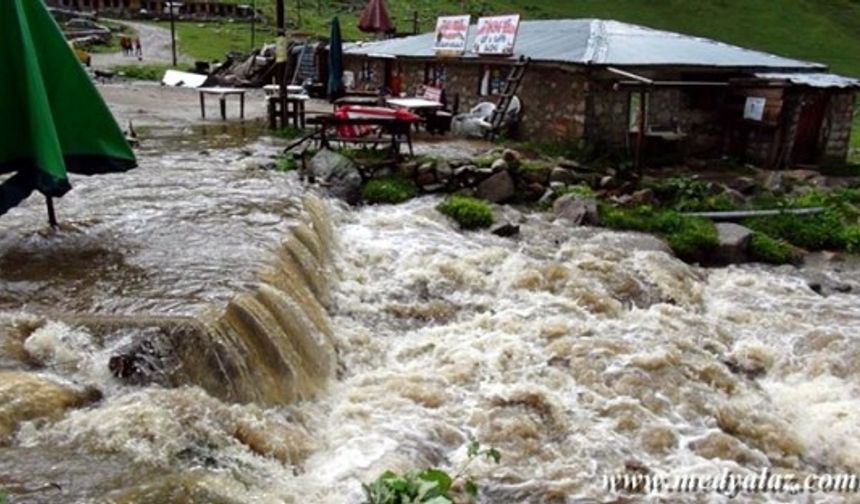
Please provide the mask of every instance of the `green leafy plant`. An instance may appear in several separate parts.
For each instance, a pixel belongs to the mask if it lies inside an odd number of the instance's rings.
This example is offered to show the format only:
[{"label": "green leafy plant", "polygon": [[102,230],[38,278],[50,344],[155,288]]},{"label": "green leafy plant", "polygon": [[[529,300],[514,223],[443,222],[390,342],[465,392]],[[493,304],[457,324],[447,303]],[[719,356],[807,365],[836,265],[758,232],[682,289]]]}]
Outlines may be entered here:
[{"label": "green leafy plant", "polygon": [[392,176],[371,180],[364,185],[362,189],[362,196],[364,200],[370,203],[382,203],[395,204],[403,202],[413,198],[417,195],[417,189],[413,182],[400,177]]},{"label": "green leafy plant", "polygon": [[292,156],[285,156],[278,159],[276,166],[276,170],[282,172],[288,172],[296,170],[298,166],[297,160]]},{"label": "green leafy plant", "polygon": [[459,195],[452,195],[437,207],[440,212],[453,219],[464,229],[471,230],[490,227],[493,223],[493,214],[491,206],[486,201],[471,197]]},{"label": "green leafy plant", "polygon": [[1,489],[0,490],[0,504],[7,504],[8,502],[8,495],[5,490]]},{"label": "green leafy plant", "polygon": [[789,244],[781,240],[775,239],[763,233],[754,233],[750,241],[749,248],[749,253],[753,260],[760,262],[772,264],[786,264],[794,262],[798,257],[797,251]]},{"label": "green leafy plant", "polygon": [[436,468],[410,472],[402,475],[389,471],[384,473],[372,483],[362,485],[366,498],[365,504],[454,504],[454,499],[451,495],[451,489],[456,482],[462,480],[465,493],[473,500],[478,496],[479,488],[474,478],[468,472],[469,466],[478,458],[485,458],[497,464],[501,461],[501,453],[495,448],[482,449],[478,441],[471,441],[467,450],[467,460],[461,469],[453,477],[443,470]]}]

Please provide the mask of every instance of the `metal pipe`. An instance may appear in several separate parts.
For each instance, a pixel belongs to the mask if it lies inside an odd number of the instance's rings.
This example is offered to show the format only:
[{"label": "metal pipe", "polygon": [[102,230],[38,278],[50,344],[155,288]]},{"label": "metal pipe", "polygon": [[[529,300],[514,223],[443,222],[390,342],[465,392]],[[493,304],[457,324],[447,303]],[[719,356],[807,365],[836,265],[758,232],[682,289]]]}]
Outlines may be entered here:
[{"label": "metal pipe", "polygon": [[693,217],[697,217],[720,221],[721,220],[733,220],[756,217],[762,217],[784,215],[812,215],[824,212],[826,208],[820,207],[814,207],[810,208],[790,209],[754,210],[731,211],[715,212],[695,212],[685,213],[682,215]]},{"label": "metal pipe", "polygon": [[608,71],[619,75],[633,79],[641,83],[649,84],[653,84],[654,81],[643,76],[626,71],[613,67],[607,67]]},{"label": "metal pipe", "polygon": [[174,2],[169,2],[170,17],[171,37],[172,59],[172,66],[175,67],[177,66],[177,57],[176,42],[175,25]]}]

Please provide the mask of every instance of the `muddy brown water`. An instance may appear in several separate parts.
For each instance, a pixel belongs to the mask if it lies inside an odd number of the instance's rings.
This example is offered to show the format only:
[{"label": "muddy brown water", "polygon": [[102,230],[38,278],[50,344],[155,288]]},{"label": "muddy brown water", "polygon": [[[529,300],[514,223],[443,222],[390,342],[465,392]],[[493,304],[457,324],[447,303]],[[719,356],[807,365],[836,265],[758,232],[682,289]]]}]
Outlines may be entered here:
[{"label": "muddy brown water", "polygon": [[[45,232],[43,203],[35,199],[4,217],[0,253],[0,481],[15,503],[361,503],[361,485],[387,469],[402,471],[436,465],[453,471],[465,461],[467,440],[475,438],[503,452],[499,467],[482,460],[472,466],[485,503],[604,502],[618,498],[601,488],[601,476],[635,466],[660,473],[718,474],[724,469],[748,474],[763,467],[793,473],[859,472],[860,309],[855,294],[816,295],[797,269],[749,266],[707,270],[683,264],[634,235],[566,228],[543,215],[509,213],[522,227],[518,240],[458,231],[434,209],[439,200],[425,197],[400,206],[351,209],[304,195],[296,176],[259,169],[279,147],[253,130],[218,127],[148,130],[140,151],[142,168],[127,174],[74,180],[76,189],[57,205],[64,228],[58,233]],[[113,352],[154,335],[166,335],[165,381],[133,386],[116,380],[107,369]],[[855,266],[823,263],[815,267],[835,280],[857,282]],[[756,495],[742,501],[795,501],[792,497]],[[672,495],[667,501],[701,502],[709,497]],[[850,500],[835,494],[829,502]]]}]

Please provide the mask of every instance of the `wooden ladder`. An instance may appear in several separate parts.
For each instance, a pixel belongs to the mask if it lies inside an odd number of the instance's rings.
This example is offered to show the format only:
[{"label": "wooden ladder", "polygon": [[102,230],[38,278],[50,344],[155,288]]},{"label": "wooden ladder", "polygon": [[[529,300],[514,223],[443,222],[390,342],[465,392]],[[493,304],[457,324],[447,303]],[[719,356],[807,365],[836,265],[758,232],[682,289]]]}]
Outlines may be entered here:
[{"label": "wooden ladder", "polygon": [[512,66],[504,86],[503,90],[498,99],[496,108],[490,118],[490,122],[491,128],[487,135],[489,139],[495,139],[498,134],[500,129],[512,103],[513,99],[517,92],[530,62],[530,58],[522,57]]}]

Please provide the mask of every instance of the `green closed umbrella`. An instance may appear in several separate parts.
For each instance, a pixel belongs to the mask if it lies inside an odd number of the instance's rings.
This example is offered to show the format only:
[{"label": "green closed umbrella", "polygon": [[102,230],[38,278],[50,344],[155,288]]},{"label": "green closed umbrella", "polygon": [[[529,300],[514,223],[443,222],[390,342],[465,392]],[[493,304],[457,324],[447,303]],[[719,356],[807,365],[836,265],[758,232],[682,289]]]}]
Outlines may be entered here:
[{"label": "green closed umbrella", "polygon": [[345,93],[343,78],[343,43],[339,21],[335,16],[332,21],[330,42],[328,60],[329,65],[328,84],[328,94],[330,99],[334,100],[343,96]]},{"label": "green closed umbrella", "polygon": [[72,188],[67,177],[68,172],[89,175],[125,171],[136,167],[135,157],[122,132],[54,20],[41,0],[1,0],[0,8],[0,119],[0,175],[14,173],[0,187],[0,216],[37,190],[47,197],[52,225],[56,225],[51,198],[62,196]]}]

